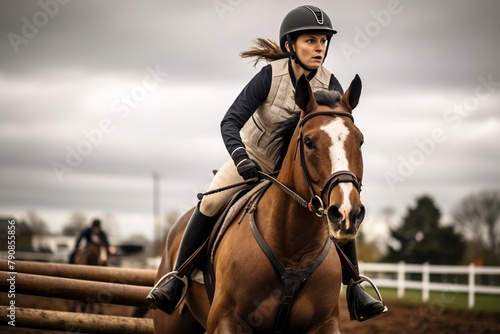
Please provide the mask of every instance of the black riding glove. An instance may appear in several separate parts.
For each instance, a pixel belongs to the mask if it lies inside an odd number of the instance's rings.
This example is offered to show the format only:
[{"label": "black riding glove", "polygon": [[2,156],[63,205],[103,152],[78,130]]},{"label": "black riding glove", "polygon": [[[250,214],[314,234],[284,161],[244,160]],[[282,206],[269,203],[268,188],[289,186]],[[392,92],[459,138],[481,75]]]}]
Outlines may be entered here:
[{"label": "black riding glove", "polygon": [[259,176],[258,172],[261,170],[257,163],[250,159],[244,159],[237,164],[237,169],[238,173],[242,176],[244,180],[248,180],[254,178],[259,178]]}]

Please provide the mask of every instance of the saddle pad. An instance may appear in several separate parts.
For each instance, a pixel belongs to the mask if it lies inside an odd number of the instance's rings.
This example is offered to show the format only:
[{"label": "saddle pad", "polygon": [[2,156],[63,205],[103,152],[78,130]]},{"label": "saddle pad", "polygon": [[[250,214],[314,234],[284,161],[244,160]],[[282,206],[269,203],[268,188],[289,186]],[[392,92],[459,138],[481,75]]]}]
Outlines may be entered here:
[{"label": "saddle pad", "polygon": [[[231,224],[236,217],[245,206],[252,196],[256,193],[267,187],[270,181],[264,180],[257,185],[251,189],[231,206],[228,211],[220,228],[215,239],[211,252],[210,261],[213,262],[214,255],[218,244],[222,238],[224,234]],[[203,272],[197,265],[191,272],[190,279],[200,284],[204,284]]]}]

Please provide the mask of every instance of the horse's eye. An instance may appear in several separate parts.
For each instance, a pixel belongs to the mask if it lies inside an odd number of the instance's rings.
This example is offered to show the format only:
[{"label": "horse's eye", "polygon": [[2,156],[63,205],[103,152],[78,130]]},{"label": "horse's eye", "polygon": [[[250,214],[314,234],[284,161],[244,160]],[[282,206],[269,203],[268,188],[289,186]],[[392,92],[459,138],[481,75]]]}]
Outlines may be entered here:
[{"label": "horse's eye", "polygon": [[364,143],[364,138],[362,138],[359,145],[361,147]]},{"label": "horse's eye", "polygon": [[304,141],[305,146],[309,149],[314,149],[315,147],[314,143],[311,139],[307,138],[305,138]]}]

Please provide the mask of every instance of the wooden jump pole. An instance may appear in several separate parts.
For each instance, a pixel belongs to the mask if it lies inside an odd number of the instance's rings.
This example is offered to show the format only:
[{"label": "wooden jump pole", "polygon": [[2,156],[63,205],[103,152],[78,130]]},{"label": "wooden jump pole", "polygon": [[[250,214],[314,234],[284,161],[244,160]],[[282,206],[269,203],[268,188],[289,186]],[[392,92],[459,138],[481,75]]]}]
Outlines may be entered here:
[{"label": "wooden jump pole", "polygon": [[8,292],[11,285],[7,279],[13,276],[15,277],[15,293],[66,299],[80,300],[85,302],[90,300],[99,303],[123,305],[141,307],[146,307],[150,305],[145,298],[151,288],[144,286],[135,286],[113,283],[97,282],[75,279],[64,278],[27,274],[21,273],[13,274],[10,272],[0,271],[0,292]]},{"label": "wooden jump pole", "polygon": [[[111,267],[80,265],[53,263],[47,263],[28,261],[16,261],[15,269],[18,273],[22,273],[78,279],[123,284],[149,286],[153,286],[155,282],[156,270],[135,269]],[[0,270],[7,271],[8,260],[0,260]]]},{"label": "wooden jump pole", "polygon": [[[15,307],[15,327],[72,332],[118,334],[154,334],[154,329],[152,319],[136,318],[117,316],[109,316],[56,311],[43,310]],[[10,310],[5,306],[0,306],[0,318],[7,320],[1,322],[4,326],[8,325]]]}]

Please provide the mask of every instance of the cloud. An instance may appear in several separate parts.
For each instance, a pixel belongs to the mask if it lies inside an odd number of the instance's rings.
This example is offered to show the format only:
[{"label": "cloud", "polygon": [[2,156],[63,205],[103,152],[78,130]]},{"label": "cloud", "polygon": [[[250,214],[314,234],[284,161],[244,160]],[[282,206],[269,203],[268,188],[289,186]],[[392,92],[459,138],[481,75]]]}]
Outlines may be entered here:
[{"label": "cloud", "polygon": [[[219,131],[219,122],[236,96],[260,67],[254,68],[249,60],[239,58],[239,52],[249,48],[255,37],[278,39],[279,26],[284,14],[302,3],[253,1],[228,2],[229,7],[217,8],[212,1],[163,2],[153,1],[60,2],[44,0],[37,2],[0,2],[0,52],[2,63],[0,76],[0,212],[17,212],[31,208],[45,212],[56,221],[63,219],[62,211],[109,212],[127,222],[152,218],[152,171],[162,174],[162,212],[187,208],[195,202],[195,195],[209,185],[212,169],[218,168],[227,157]],[[390,8],[392,2],[379,0],[364,4],[348,3],[340,7],[329,0],[316,3],[327,12],[339,33],[335,35],[325,65],[335,73],[345,88],[357,72],[363,80],[363,94],[354,118],[367,139],[364,146],[365,174],[363,199],[374,215],[385,206],[394,206],[400,212],[417,196],[424,192],[433,194],[446,210],[473,189],[500,184],[500,176],[497,170],[500,90],[500,72],[498,65],[500,23],[496,17],[500,7],[498,1],[443,1],[437,2],[401,1],[398,9]],[[441,128],[447,139],[435,144],[432,153],[423,152],[423,162],[391,190],[385,172],[397,173],[401,159],[416,158],[436,128]],[[69,166],[61,182],[53,169],[53,161]],[[146,81],[154,70],[162,72],[161,81]],[[70,167],[66,160],[71,151],[81,155]],[[50,14],[41,4],[60,4],[55,13]],[[12,45],[12,33],[24,38],[23,43]],[[344,49],[347,44],[358,50],[349,56]],[[35,25],[36,30],[27,35],[29,23]],[[480,78],[490,82],[487,88]]]}]

